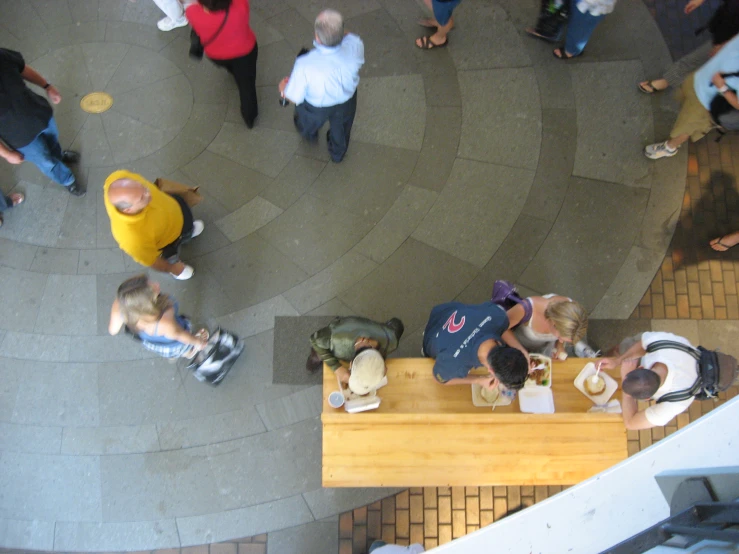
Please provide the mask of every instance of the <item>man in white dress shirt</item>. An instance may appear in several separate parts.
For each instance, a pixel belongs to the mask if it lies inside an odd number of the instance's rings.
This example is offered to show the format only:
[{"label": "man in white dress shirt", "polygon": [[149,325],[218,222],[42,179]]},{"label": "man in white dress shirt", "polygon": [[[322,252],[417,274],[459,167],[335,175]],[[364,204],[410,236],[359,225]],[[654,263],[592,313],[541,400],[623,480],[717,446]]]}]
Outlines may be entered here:
[{"label": "man in white dress shirt", "polygon": [[294,119],[297,130],[307,140],[316,141],[318,132],[327,120],[330,124],[330,129],[327,133],[328,150],[332,160],[337,163],[341,162],[347,150],[352,126],[355,117],[359,79],[358,73],[364,62],[364,44],[356,34],[345,33],[342,15],[334,10],[323,10],[316,19],[314,49],[297,58],[291,74],[279,83],[279,92],[296,105]]}]

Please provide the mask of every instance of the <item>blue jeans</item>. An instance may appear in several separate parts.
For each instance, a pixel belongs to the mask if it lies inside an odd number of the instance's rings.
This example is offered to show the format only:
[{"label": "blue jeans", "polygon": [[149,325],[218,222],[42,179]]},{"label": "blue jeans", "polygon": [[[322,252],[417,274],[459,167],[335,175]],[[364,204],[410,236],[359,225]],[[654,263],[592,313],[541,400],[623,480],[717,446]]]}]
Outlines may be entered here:
[{"label": "blue jeans", "polygon": [[62,161],[62,151],[59,141],[59,135],[57,126],[54,118],[52,117],[49,122],[47,128],[37,135],[32,142],[25,146],[17,149],[24,156],[25,160],[34,163],[42,173],[54,181],[66,187],[72,185],[75,181],[75,177],[71,171]]},{"label": "blue jeans", "polygon": [[11,208],[13,206],[13,202],[11,198],[0,193],[0,213],[1,213],[7,209]]},{"label": "blue jeans", "polygon": [[565,42],[565,49],[566,53],[572,56],[580,55],[588,42],[592,33],[604,15],[593,16],[588,13],[583,13],[576,7],[576,1],[573,0],[571,9],[569,13],[568,25]]}]

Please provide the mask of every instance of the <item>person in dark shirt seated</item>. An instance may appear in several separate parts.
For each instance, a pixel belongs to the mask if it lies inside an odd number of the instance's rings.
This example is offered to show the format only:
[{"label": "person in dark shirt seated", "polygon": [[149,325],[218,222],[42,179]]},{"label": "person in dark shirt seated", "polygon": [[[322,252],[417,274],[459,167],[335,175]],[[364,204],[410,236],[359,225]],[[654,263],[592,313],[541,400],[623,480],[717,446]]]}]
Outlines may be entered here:
[{"label": "person in dark shirt seated", "polygon": [[[435,359],[434,375],[439,382],[447,385],[470,384],[476,383],[490,390],[500,386],[510,390],[517,390],[522,388],[526,380],[529,368],[526,358],[520,350],[504,345],[501,339],[502,334],[508,329],[509,321],[506,312],[490,300],[481,304],[471,305],[455,302],[438,305],[432,309],[424,334],[423,345],[423,355]],[[490,374],[484,376],[468,375],[471,369],[484,366]]]}]

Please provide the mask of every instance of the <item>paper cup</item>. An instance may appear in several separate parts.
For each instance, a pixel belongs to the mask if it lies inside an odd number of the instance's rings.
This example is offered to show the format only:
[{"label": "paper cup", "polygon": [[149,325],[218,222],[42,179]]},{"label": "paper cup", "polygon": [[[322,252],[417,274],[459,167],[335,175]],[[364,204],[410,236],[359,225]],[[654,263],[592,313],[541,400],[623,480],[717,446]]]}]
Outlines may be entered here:
[{"label": "paper cup", "polygon": [[340,391],[335,391],[329,394],[328,401],[329,405],[334,408],[339,408],[343,406],[345,401],[345,397]]}]

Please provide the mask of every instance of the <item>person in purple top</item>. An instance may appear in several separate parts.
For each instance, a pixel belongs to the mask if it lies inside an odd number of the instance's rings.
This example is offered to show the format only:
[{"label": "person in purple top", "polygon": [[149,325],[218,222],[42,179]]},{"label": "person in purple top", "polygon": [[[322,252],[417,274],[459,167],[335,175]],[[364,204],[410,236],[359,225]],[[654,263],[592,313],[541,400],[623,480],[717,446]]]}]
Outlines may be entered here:
[{"label": "person in purple top", "polygon": [[[504,345],[501,339],[502,334],[508,329],[509,322],[506,312],[490,300],[481,304],[471,305],[458,302],[451,302],[435,306],[432,310],[424,333],[423,346],[423,355],[435,359],[433,373],[439,382],[447,385],[470,384],[476,383],[490,390],[500,385],[510,390],[522,389],[528,374],[528,362],[520,350]],[[471,369],[484,366],[490,374],[484,376],[468,375]]]}]

